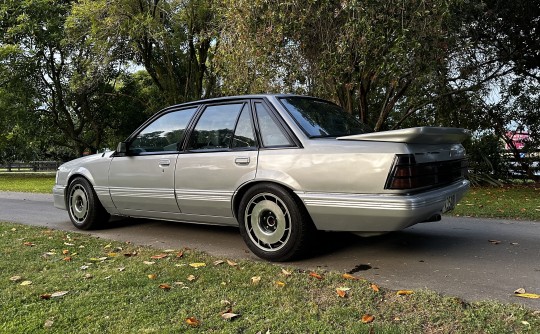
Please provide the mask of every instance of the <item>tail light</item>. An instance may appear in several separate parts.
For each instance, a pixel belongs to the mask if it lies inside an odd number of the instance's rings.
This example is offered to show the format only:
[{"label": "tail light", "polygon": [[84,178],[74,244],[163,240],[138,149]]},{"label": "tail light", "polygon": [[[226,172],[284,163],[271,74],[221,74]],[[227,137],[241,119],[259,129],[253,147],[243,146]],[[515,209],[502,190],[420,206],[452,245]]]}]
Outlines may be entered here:
[{"label": "tail light", "polygon": [[467,159],[431,162],[427,163],[417,163],[413,154],[398,154],[395,157],[391,171],[386,182],[385,189],[404,190],[418,189],[441,186],[465,178],[467,174]]}]

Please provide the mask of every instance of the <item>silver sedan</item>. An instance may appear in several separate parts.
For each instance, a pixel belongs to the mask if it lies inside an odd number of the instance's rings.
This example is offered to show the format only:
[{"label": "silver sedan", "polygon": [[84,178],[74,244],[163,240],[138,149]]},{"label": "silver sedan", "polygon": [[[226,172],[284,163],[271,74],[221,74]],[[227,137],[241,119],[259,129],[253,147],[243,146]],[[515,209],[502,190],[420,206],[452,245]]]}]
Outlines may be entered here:
[{"label": "silver sedan", "polygon": [[68,211],[72,224],[81,229],[90,229],[105,225],[111,215],[148,218],[175,221],[238,226],[247,245],[259,257],[273,261],[285,261],[309,252],[313,233],[317,230],[330,231],[348,231],[366,236],[400,230],[417,223],[441,220],[441,214],[452,209],[468,189],[466,156],[461,142],[469,135],[465,129],[424,127],[372,133],[355,118],[333,103],[316,98],[293,95],[251,95],[198,101],[169,107],[153,116],[117,147],[116,151],[79,158],[59,166],[53,191],[55,206]]}]

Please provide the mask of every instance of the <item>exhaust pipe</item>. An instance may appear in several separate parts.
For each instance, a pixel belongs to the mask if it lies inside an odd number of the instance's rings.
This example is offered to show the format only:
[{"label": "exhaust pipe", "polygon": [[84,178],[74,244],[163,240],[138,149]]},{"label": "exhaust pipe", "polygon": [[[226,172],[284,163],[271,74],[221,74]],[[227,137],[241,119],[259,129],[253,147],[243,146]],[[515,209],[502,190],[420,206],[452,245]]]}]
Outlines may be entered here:
[{"label": "exhaust pipe", "polygon": [[432,216],[431,217],[424,221],[424,223],[432,222],[436,222],[441,220],[442,218],[441,214],[436,214]]}]

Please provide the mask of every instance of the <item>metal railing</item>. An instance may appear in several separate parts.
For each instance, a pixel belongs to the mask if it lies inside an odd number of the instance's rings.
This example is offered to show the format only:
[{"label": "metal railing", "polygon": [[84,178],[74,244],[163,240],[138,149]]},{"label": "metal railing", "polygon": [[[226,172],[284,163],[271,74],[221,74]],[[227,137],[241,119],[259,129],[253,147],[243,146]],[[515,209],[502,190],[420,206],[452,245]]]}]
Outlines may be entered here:
[{"label": "metal railing", "polygon": [[7,172],[43,172],[56,171],[58,167],[63,163],[55,161],[37,161],[23,162],[18,161],[2,164],[0,164],[0,171]]}]

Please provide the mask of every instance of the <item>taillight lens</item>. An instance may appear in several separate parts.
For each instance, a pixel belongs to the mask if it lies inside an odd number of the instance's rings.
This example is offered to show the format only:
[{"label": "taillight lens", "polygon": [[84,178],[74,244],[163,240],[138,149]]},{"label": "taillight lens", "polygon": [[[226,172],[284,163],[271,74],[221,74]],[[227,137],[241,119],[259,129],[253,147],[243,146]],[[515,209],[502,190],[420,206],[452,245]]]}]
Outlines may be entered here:
[{"label": "taillight lens", "polygon": [[425,163],[417,164],[414,155],[406,154],[402,155],[396,155],[393,165],[384,189],[406,190],[440,186],[446,184],[462,179],[467,175],[467,160],[465,159]]}]

